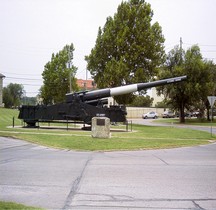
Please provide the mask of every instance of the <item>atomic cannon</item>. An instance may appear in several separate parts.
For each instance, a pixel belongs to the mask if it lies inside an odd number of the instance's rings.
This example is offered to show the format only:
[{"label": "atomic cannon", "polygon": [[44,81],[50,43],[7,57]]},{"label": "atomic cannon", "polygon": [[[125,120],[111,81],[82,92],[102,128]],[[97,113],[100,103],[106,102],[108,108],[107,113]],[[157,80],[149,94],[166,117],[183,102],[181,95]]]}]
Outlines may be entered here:
[{"label": "atomic cannon", "polygon": [[24,105],[20,107],[20,112],[18,118],[23,120],[27,125],[29,127],[35,127],[37,122],[45,122],[64,121],[70,122],[72,121],[78,123],[91,124],[92,117],[108,117],[110,120],[110,122],[125,122],[127,113],[125,106],[109,106],[111,107],[104,106],[109,102],[104,98],[112,96],[116,96],[134,92],[139,91],[153,87],[174,83],[180,82],[186,79],[186,76],[181,76],[145,83],[140,83],[122,86],[118,87],[101,89],[97,90],[71,93],[66,94],[66,100],[64,103],[60,103],[52,105],[38,105],[34,106],[30,105]]}]

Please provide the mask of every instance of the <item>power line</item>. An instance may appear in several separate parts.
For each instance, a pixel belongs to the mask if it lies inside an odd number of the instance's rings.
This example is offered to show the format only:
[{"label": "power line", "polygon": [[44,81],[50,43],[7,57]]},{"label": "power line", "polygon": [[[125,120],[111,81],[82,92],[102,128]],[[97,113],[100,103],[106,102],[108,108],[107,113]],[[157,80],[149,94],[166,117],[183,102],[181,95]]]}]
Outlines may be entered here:
[{"label": "power line", "polygon": [[[197,43],[198,46],[202,46],[205,47],[203,46],[208,47],[216,47],[216,45],[212,44],[213,45],[205,44],[201,44]],[[195,45],[196,44],[192,44],[183,42],[183,44],[193,46],[191,45]]]},{"label": "power line", "polygon": [[28,91],[24,90],[23,92],[28,93],[37,93],[41,91],[30,91],[32,90]]},{"label": "power line", "polygon": [[[190,43],[187,43],[182,41],[182,45],[187,45],[191,46],[196,45],[203,47],[216,47],[216,45],[214,44],[203,44],[195,43],[197,44],[193,43],[194,44]],[[174,46],[179,45],[179,43],[175,42],[177,43],[168,44],[166,48],[170,48]]]},{"label": "power line", "polygon": [[[23,83],[19,81],[17,82],[14,83],[18,84],[30,86],[42,86],[42,84],[26,83]],[[3,84],[6,85],[13,83],[15,82],[13,82],[9,80],[4,80]]]},{"label": "power line", "polygon": [[25,91],[25,93],[34,94],[40,93],[40,91],[35,91],[33,92],[29,91]]},{"label": "power line", "polygon": [[205,57],[203,58],[210,59],[216,59],[216,57],[210,58]]},{"label": "power line", "polygon": [[23,52],[44,52],[55,51],[59,51],[59,48],[47,47],[48,48],[44,47],[40,47],[36,46],[38,47],[32,46],[25,46],[25,48],[22,47],[24,46],[15,46],[14,44],[10,43],[6,45],[4,44],[6,43],[0,43],[0,46],[6,48],[6,50],[18,51]]},{"label": "power line", "polygon": [[211,53],[212,52],[216,52],[216,50],[201,50],[201,52],[207,52]]},{"label": "power line", "polygon": [[20,75],[31,76],[42,76],[38,74],[33,74],[19,73],[9,72],[1,71],[1,73],[6,74]]},{"label": "power line", "polygon": [[41,86],[43,85],[35,84],[26,84],[20,83],[20,84],[28,86]]},{"label": "power line", "polygon": [[41,79],[33,79],[25,78],[11,77],[7,77],[5,78],[13,79],[17,79],[21,80],[19,79],[24,80],[28,80],[41,81]]}]

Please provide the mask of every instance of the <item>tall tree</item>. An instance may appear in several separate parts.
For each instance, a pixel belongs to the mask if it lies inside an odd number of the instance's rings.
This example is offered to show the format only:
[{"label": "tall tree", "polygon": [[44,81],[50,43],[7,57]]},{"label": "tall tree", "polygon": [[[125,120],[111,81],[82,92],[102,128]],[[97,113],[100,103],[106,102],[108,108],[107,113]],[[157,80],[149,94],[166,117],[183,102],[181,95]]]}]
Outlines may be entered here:
[{"label": "tall tree", "polygon": [[[153,13],[150,4],[146,3],[145,0],[130,0],[127,2],[122,2],[118,7],[117,12],[112,19],[112,17],[108,17],[103,28],[99,28],[95,46],[91,51],[90,55],[86,56],[87,66],[88,69],[93,76],[97,86],[101,88],[118,86],[141,82],[146,82],[152,79],[157,73],[157,67],[163,62],[164,56],[164,38],[162,34],[162,29],[158,23],[151,24]],[[125,104],[131,102],[133,98],[131,93],[130,95],[124,96],[116,97],[117,102]]]},{"label": "tall tree", "polygon": [[8,108],[17,107],[21,105],[21,99],[23,95],[24,91],[24,87],[20,84],[12,83],[11,82],[8,86],[3,88],[3,103],[4,103],[6,108]]},{"label": "tall tree", "polygon": [[77,69],[72,63],[74,47],[72,43],[71,45],[66,45],[62,50],[55,54],[53,53],[50,61],[45,65],[44,70],[42,74],[43,78],[43,85],[41,88],[41,97],[42,97],[45,104],[48,104],[62,102],[65,100],[65,94],[69,92],[70,90],[70,82],[74,91],[77,90],[77,86],[75,76]]},{"label": "tall tree", "polygon": [[203,109],[201,113],[204,115],[204,111],[206,108],[207,112],[207,120],[211,121],[210,120],[210,106],[209,102],[207,98],[207,96],[215,96],[216,94],[216,65],[211,61],[207,61],[207,59],[204,63],[207,74],[205,73],[203,76],[208,79],[208,80],[205,85],[206,86],[206,90],[205,94],[202,94],[202,98],[201,103]]},{"label": "tall tree", "polygon": [[196,45],[194,45],[185,52],[177,46],[172,50],[168,54],[166,62],[163,68],[160,72],[159,76],[160,78],[187,75],[187,81],[181,83],[157,88],[159,92],[165,94],[165,97],[170,99],[169,102],[174,108],[180,110],[180,122],[183,123],[185,122],[184,113],[185,109],[190,109],[190,107],[195,105],[200,104],[199,110],[202,110],[203,105],[203,101],[207,100],[207,95],[209,92],[210,73],[208,70],[207,66],[204,61],[200,52],[200,48]]},{"label": "tall tree", "polygon": [[[185,106],[188,102],[188,98],[186,94],[185,93],[185,86],[184,82],[179,84],[170,85],[166,86],[162,86],[157,88],[159,96],[160,94],[164,95],[168,105],[180,110],[180,116],[181,122],[184,122],[184,110]],[[180,76],[185,75],[185,72],[183,66],[183,61],[185,53],[179,46],[174,47],[171,51],[170,51],[166,57],[166,60],[164,65],[160,70],[158,77],[160,79],[170,77]]]}]

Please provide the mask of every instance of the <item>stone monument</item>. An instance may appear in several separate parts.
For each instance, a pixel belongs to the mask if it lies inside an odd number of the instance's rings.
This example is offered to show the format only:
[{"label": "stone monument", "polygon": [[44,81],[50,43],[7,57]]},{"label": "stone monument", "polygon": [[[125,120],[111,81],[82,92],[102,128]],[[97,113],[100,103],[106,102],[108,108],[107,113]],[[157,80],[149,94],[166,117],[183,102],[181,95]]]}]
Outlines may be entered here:
[{"label": "stone monument", "polygon": [[106,117],[93,117],[92,120],[92,137],[95,138],[109,138],[111,137],[110,130],[110,119]]}]

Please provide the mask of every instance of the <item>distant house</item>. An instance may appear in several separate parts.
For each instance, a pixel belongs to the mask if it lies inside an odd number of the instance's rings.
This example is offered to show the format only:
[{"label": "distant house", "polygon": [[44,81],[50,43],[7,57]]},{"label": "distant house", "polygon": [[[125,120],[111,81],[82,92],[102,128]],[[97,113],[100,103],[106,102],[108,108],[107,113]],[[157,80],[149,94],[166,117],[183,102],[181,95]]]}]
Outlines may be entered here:
[{"label": "distant house", "polygon": [[95,85],[94,80],[90,79],[86,80],[81,79],[77,79],[77,84],[80,90],[91,90],[96,89],[96,83]]},{"label": "distant house", "polygon": [[3,79],[5,76],[4,75],[0,73],[0,107],[3,107],[4,106],[3,101]]}]

